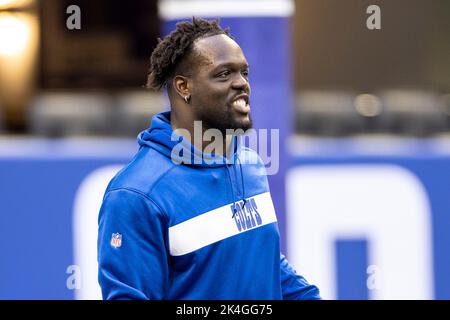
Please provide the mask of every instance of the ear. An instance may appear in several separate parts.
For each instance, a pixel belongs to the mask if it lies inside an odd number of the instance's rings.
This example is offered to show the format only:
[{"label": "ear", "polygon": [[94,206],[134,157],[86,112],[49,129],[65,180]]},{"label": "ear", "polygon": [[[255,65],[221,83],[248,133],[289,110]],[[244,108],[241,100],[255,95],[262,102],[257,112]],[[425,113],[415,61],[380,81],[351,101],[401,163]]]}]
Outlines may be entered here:
[{"label": "ear", "polygon": [[191,83],[188,77],[187,77],[180,75],[176,75],[173,79],[173,86],[176,92],[180,97],[182,100],[186,100],[186,97],[190,99],[191,91]]}]

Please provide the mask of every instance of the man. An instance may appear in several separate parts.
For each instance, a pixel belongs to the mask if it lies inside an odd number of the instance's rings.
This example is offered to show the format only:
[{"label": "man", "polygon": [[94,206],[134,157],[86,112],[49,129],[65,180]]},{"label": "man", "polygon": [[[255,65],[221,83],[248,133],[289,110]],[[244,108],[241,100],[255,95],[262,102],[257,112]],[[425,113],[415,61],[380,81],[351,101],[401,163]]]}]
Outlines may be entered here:
[{"label": "man", "polygon": [[[192,22],[179,22],[175,31],[160,42],[152,54],[148,86],[157,89],[166,88],[172,111],[156,115],[152,120],[151,127],[137,137],[141,148],[134,158],[110,183],[106,191],[99,218],[98,256],[99,262],[99,279],[104,299],[320,299],[318,289],[295,272],[280,251],[278,230],[264,166],[255,152],[242,146],[236,134],[227,134],[227,129],[249,129],[252,125],[249,102],[250,90],[248,79],[249,66],[239,45],[214,21],[193,18]],[[194,143],[195,121],[201,121],[203,130],[216,129],[223,134],[225,150],[206,153],[206,142]],[[254,160],[242,164],[242,159]]]}]

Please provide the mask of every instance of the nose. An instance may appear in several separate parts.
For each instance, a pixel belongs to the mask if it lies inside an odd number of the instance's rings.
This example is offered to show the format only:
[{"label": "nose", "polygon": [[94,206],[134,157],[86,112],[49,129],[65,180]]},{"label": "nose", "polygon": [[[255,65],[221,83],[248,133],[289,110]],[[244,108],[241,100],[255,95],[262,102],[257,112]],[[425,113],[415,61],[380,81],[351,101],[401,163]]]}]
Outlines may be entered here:
[{"label": "nose", "polygon": [[242,90],[246,91],[244,92],[249,92],[250,88],[248,79],[246,77],[239,73],[235,78],[231,84],[233,89]]}]

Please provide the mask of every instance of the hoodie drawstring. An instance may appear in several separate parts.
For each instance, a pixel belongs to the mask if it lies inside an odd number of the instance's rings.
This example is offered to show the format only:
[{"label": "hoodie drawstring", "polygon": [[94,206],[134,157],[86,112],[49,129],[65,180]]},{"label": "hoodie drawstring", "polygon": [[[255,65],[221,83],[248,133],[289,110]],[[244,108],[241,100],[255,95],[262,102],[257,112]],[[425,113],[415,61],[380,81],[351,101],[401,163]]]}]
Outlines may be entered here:
[{"label": "hoodie drawstring", "polygon": [[[232,191],[233,203],[233,213],[232,218],[234,218],[237,212],[236,205],[236,196],[231,178],[231,175],[229,169],[228,164],[226,164],[226,167],[228,178],[229,179]],[[241,180],[243,192],[243,198],[242,196],[243,203],[241,207],[243,210],[247,200],[246,201],[245,190],[245,186],[244,179],[241,162],[238,156],[236,154],[236,160],[237,160],[239,164]],[[235,176],[237,177],[236,170],[235,172]]]},{"label": "hoodie drawstring", "polygon": [[233,209],[233,213],[232,218],[234,218],[236,213],[237,213],[235,198],[235,194],[232,181],[231,176],[229,169],[229,165],[227,164],[226,163],[226,168],[228,179],[230,183],[232,191]]},{"label": "hoodie drawstring", "polygon": [[245,188],[243,173],[242,166],[241,162],[238,155],[236,155],[237,161],[239,162],[240,170],[241,180],[243,191],[243,200],[242,209],[243,209],[246,203]]}]

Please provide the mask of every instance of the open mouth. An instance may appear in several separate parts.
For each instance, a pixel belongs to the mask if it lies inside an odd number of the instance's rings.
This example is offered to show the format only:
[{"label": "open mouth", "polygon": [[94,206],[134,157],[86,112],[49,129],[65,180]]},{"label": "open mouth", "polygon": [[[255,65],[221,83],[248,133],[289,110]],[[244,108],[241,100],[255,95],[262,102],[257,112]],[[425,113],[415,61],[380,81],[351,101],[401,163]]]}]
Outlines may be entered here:
[{"label": "open mouth", "polygon": [[244,114],[248,114],[250,111],[250,107],[248,103],[248,97],[246,94],[245,96],[239,97],[232,102],[231,104],[234,109],[240,113]]}]

